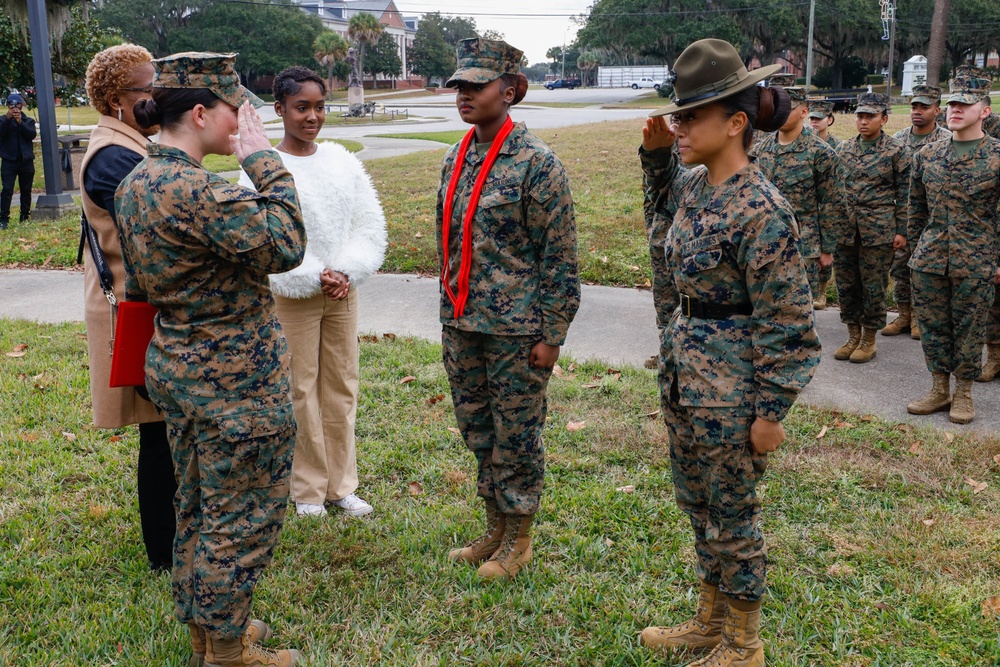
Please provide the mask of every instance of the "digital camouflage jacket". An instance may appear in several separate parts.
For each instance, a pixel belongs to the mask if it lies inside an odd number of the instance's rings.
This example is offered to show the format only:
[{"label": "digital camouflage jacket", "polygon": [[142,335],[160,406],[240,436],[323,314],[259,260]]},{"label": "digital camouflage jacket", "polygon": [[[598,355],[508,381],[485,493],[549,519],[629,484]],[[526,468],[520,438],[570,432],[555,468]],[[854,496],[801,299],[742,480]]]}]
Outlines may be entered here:
[{"label": "digital camouflage jacket", "polygon": [[[487,334],[536,336],[549,345],[562,345],[579,306],[580,288],[577,258],[577,240],[572,197],[564,167],[552,151],[520,123],[515,123],[484,185],[472,226],[472,258],[469,282],[469,295],[463,316],[456,318],[453,306],[442,285],[440,319],[444,325]],[[444,159],[437,203],[437,244],[441,276],[442,241],[441,228],[445,198],[456,159],[465,160],[455,194],[449,238],[450,279],[453,292],[457,294],[464,217],[475,181],[485,158],[471,142],[466,156],[458,156],[458,143],[449,150]]]},{"label": "digital camouflage jacket", "polygon": [[923,145],[950,138],[952,134],[947,128],[934,124],[933,130],[929,133],[925,135],[914,134],[912,126],[902,129],[892,136],[905,142],[912,152],[916,150]]},{"label": "digital camouflage jacket", "polygon": [[843,193],[841,163],[837,153],[810,128],[804,127],[800,136],[787,145],[780,145],[777,132],[768,133],[754,145],[751,154],[757,157],[757,165],[766,178],[772,182],[788,202],[794,212],[800,237],[800,250],[804,258],[816,258],[822,253],[833,253],[838,239],[843,238],[847,221]]},{"label": "digital camouflage jacket", "polygon": [[913,250],[909,265],[911,269],[927,273],[963,278],[980,278],[992,276],[998,265],[1000,222],[997,215],[1000,198],[1000,141],[985,136],[974,149],[964,156],[958,157],[953,150],[951,140],[926,145],[916,152],[913,159],[908,210],[909,217],[907,239]]},{"label": "digital camouflage jacket", "polygon": [[[680,405],[699,407],[750,407],[757,416],[771,420],[782,420],[819,365],[821,346],[814,328],[812,301],[805,266],[799,251],[794,216],[787,203],[753,163],[716,188],[708,184],[704,166],[683,172],[671,150],[640,151],[648,199],[655,203],[646,213],[672,220],[666,233],[663,263],[653,287],[658,291],[659,316],[668,322],[661,336],[661,392],[671,391],[662,384],[676,379]],[[751,305],[753,314],[713,320],[687,316],[681,296],[712,305]]]},{"label": "digital camouflage jacket", "polygon": [[860,233],[861,244],[867,246],[891,244],[895,234],[906,235],[906,207],[911,153],[905,143],[883,132],[872,147],[864,148],[860,142],[860,135],[842,144],[839,151],[845,170],[845,195],[849,221],[844,234],[837,242],[846,245],[854,245],[856,232]]}]

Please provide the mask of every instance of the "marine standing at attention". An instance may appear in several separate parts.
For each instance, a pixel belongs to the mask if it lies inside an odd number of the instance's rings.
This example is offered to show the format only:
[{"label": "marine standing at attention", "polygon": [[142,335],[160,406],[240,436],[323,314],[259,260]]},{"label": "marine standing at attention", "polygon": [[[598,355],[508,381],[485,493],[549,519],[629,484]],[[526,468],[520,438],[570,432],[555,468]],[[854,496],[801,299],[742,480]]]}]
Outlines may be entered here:
[{"label": "marine standing at attention", "polygon": [[[949,81],[948,124],[952,139],[923,146],[913,158],[909,205],[908,239],[914,249],[908,266],[912,269],[913,305],[920,322],[921,342],[927,366],[932,374],[932,389],[927,395],[907,405],[908,413],[927,414],[949,408],[949,420],[955,423],[970,423],[975,415],[971,393],[972,383],[981,372],[983,329],[994,292],[994,280],[1000,273],[997,265],[1000,254],[998,204],[1000,200],[1000,141],[985,135],[981,124],[991,110],[985,100],[991,86],[990,78],[962,76]],[[954,393],[950,393],[950,375],[955,377]]]},{"label": "marine standing at attention", "polygon": [[522,100],[528,84],[519,67],[523,53],[502,41],[475,38],[459,41],[457,70],[445,85],[456,88],[456,104],[462,120],[474,126],[445,156],[438,194],[437,217],[441,283],[442,356],[451,387],[455,415],[464,440],[478,461],[477,495],[485,501],[486,529],[482,535],[448,554],[452,560],[481,565],[477,572],[482,579],[513,578],[532,557],[530,527],[539,508],[544,476],[544,452],[542,434],[546,413],[546,386],[580,302],[575,221],[568,179],[560,161],[548,147],[509,116],[509,108]]},{"label": "marine standing at attention", "polygon": [[[782,421],[820,363],[820,344],[814,328],[812,301],[791,207],[748,156],[754,129],[772,133],[786,122],[791,101],[782,89],[754,85],[776,71],[777,65],[748,72],[736,48],[722,40],[706,39],[690,44],[676,60],[675,103],[656,111],[646,123],[640,153],[648,199],[656,201],[656,214],[673,219],[665,240],[660,318],[669,319],[662,336],[660,372],[661,407],[669,432],[673,479],[678,506],[689,515],[694,533],[700,596],[695,618],[671,627],[648,627],[641,632],[641,643],[652,648],[712,650],[690,667],[763,667],[765,650],[758,634],[766,582],[766,550],[760,523],[761,506],[755,490],[766,469],[768,455],[785,440]],[[683,172],[672,149],[675,141],[685,165],[702,165]],[[679,122],[673,132],[662,117],[669,113]]]},{"label": "marine standing at attention", "polygon": [[[291,270],[303,260],[306,236],[292,177],[270,145],[260,119],[250,104],[262,102],[242,87],[235,66],[236,54],[182,53],[155,60],[152,99],[137,102],[134,113],[141,127],[160,124],[159,144],[150,144],[147,158],[120,184],[116,197],[129,300],[145,300],[158,308],[154,334],[145,359],[146,386],[153,402],[164,414],[179,488],[176,496],[177,524],[173,563],[173,592],[176,619],[189,626],[195,663],[208,667],[288,666],[297,660],[298,650],[267,651],[255,642],[270,635],[268,625],[250,619],[253,591],[278,542],[286,511],[295,434],[286,343],[276,316],[267,274]],[[234,154],[258,191],[234,185],[201,165],[206,154]]]}]

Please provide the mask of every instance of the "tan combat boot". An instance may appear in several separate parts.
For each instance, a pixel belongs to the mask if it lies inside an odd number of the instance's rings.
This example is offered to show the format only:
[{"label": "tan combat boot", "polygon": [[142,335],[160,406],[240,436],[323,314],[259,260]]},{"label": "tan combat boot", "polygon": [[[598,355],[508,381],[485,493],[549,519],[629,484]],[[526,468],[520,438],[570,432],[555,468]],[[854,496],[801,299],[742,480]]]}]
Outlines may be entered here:
[{"label": "tan combat boot", "polygon": [[895,336],[905,332],[909,333],[911,326],[911,309],[909,303],[898,303],[898,316],[888,325],[881,330],[881,335],[886,336]]},{"label": "tan combat boot", "polygon": [[449,559],[453,561],[478,565],[489,558],[499,548],[505,531],[506,521],[505,515],[500,511],[495,499],[484,499],[486,507],[486,529],[485,533],[467,544],[463,548],[451,550],[448,555]]},{"label": "tan combat boot", "polygon": [[849,339],[845,344],[836,350],[834,357],[838,360],[848,360],[856,349],[860,343],[862,331],[860,324],[848,324]]},{"label": "tan combat boot", "polygon": [[932,376],[932,388],[927,395],[907,405],[907,411],[912,414],[923,415],[928,415],[941,410],[947,409],[951,406],[950,377],[948,373],[940,373],[934,372]]},{"label": "tan combat boot", "polygon": [[[284,650],[272,650],[263,647],[251,640],[252,633],[249,627],[247,632],[239,639],[231,640],[213,640],[210,635],[205,636],[207,648],[205,658],[204,667],[289,667],[295,663],[300,656],[299,651],[294,649]],[[261,624],[268,630],[266,636],[270,636],[270,629],[265,624]],[[255,638],[263,640],[263,636],[255,636]]]},{"label": "tan combat boot", "polygon": [[876,334],[877,330],[865,327],[859,345],[850,355],[849,360],[853,363],[866,363],[876,356]]},{"label": "tan combat boot", "polygon": [[827,289],[828,281],[820,281],[818,285],[817,295],[815,295],[813,306],[815,310],[824,310],[827,306]]},{"label": "tan combat boot", "polygon": [[976,379],[977,382],[989,382],[996,378],[1000,371],[1000,344],[995,344],[991,343],[987,345],[987,360],[983,367],[981,374]]},{"label": "tan combat boot", "polygon": [[972,396],[971,397],[972,381],[968,380],[964,380],[956,377],[954,393],[952,397],[951,409],[949,413],[949,419],[952,423],[963,424],[967,424],[974,420],[975,414]]},{"label": "tan combat boot", "polygon": [[697,608],[693,619],[671,627],[661,627],[653,626],[645,628],[640,635],[640,644],[653,649],[678,650],[687,649],[692,650],[713,648],[721,642],[723,622],[726,614],[727,604],[725,596],[719,592],[717,587],[702,581],[700,585],[700,594]]},{"label": "tan combat boot", "polygon": [[[705,657],[689,664],[688,667],[765,667],[764,646],[758,635],[761,615],[761,601],[752,603],[730,600],[723,626],[721,642]],[[737,609],[735,605],[738,605],[744,609]]]},{"label": "tan combat boot", "polygon": [[911,312],[910,335],[911,339],[920,340],[920,335],[917,318]]},{"label": "tan combat boot", "polygon": [[506,517],[506,527],[500,546],[490,559],[480,566],[477,572],[480,577],[488,580],[500,578],[513,579],[523,566],[530,561],[532,554],[530,529],[534,515],[508,515]]},{"label": "tan combat boot", "polygon": [[[207,648],[205,631],[194,623],[189,623],[188,626],[191,637],[193,655],[189,662],[189,667],[203,667]],[[246,631],[246,636],[251,643],[256,643],[262,641],[267,641],[272,635],[270,627],[262,621],[258,620],[251,620]]]}]

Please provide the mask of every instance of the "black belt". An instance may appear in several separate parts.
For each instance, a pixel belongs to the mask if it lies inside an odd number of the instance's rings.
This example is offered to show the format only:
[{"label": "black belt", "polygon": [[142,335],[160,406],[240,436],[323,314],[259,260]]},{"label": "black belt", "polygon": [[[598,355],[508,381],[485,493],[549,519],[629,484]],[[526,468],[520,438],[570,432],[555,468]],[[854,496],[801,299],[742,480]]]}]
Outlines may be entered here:
[{"label": "black belt", "polygon": [[681,314],[688,318],[713,319],[717,320],[728,319],[735,315],[753,315],[753,305],[749,303],[741,304],[723,304],[709,303],[692,299],[684,294],[680,294],[680,306]]}]

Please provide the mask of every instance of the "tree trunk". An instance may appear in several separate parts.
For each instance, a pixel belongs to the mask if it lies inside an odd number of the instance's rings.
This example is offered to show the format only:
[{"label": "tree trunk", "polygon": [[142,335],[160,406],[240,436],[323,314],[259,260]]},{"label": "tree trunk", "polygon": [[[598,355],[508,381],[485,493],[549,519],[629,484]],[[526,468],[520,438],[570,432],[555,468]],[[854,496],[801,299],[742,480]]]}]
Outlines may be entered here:
[{"label": "tree trunk", "polygon": [[926,81],[927,85],[938,86],[940,81],[940,73],[944,59],[948,26],[948,15],[950,11],[951,0],[934,0],[934,8],[927,57],[927,72]]}]

